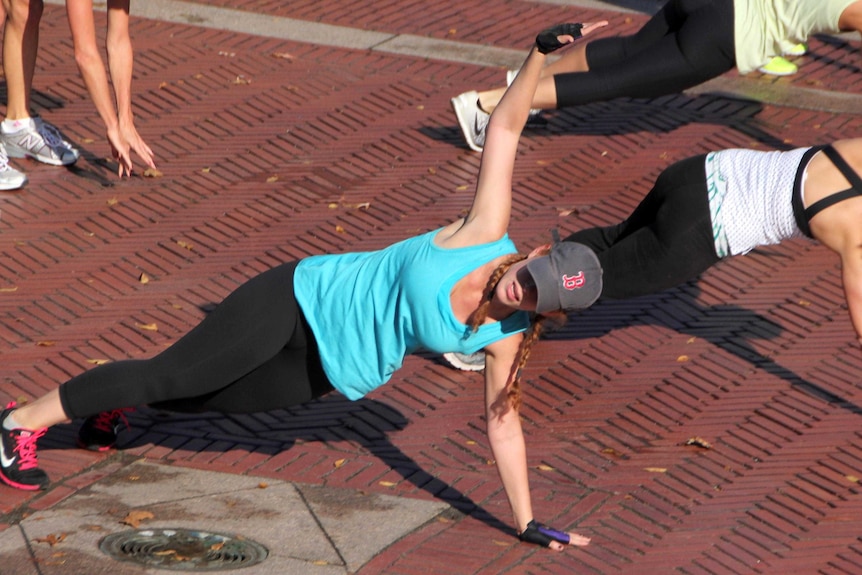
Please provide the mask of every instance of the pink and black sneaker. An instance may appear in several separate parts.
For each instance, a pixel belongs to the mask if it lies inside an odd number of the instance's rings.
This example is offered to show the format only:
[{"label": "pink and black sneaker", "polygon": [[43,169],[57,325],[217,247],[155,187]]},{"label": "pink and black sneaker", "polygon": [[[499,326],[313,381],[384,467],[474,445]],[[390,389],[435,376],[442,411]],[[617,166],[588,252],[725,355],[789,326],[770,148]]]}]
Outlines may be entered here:
[{"label": "pink and black sneaker", "polygon": [[8,430],[3,427],[3,423],[15,408],[16,402],[10,402],[0,414],[0,461],[0,480],[12,487],[24,490],[34,491],[47,488],[49,481],[47,474],[38,467],[37,446],[37,440],[47,432],[47,428],[32,430],[20,428]]},{"label": "pink and black sneaker", "polygon": [[133,411],[129,407],[102,412],[86,419],[80,428],[77,442],[79,446],[85,449],[102,452],[114,448],[116,445],[121,422],[127,429],[131,428],[124,412]]}]

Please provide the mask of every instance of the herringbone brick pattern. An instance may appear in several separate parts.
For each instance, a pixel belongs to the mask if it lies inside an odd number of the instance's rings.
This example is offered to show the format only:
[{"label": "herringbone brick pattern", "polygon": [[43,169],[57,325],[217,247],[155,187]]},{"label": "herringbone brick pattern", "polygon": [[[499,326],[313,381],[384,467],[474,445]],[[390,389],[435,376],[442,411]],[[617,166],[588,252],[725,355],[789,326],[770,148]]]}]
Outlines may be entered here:
[{"label": "herringbone brick pattern", "polygon": [[[590,547],[555,554],[517,543],[483,432],[481,375],[450,370],[432,356],[414,356],[390,384],[355,404],[334,395],[300,409],[244,416],[172,415],[144,409],[134,413],[120,453],[97,455],[73,449],[76,426],[59,426],[47,436],[41,460],[57,485],[41,498],[4,488],[0,511],[47,507],[106,472],[102,465],[142,456],[185,466],[450,501],[459,512],[401,540],[364,567],[361,573],[522,573],[849,574],[862,572],[861,520],[862,439],[860,429],[862,357],[848,321],[837,259],[813,243],[796,241],[717,265],[697,282],[636,300],[603,303],[572,318],[537,347],[527,369],[523,415],[528,441],[534,504],[538,519],[593,536]],[[84,159],[72,170],[20,163],[32,180],[22,192],[0,194],[0,400],[32,398],[101,361],[152,355],[177,338],[242,281],[278,263],[316,253],[373,249],[449,222],[468,208],[480,158],[462,144],[448,101],[457,92],[502,81],[502,71],[388,54],[325,48],[155,21],[133,21],[136,50],[135,106],[140,130],[157,154],[161,176],[118,181],[110,170],[102,129],[75,69],[62,8],[47,6],[36,83],[41,114],[83,147]],[[543,242],[555,226],[563,233],[620,220],[635,206],[664,166],[690,155],[727,147],[784,148],[862,135],[862,116],[803,111],[711,96],[678,95],[648,101],[624,100],[545,114],[547,125],[528,129],[520,145],[511,236],[523,248]],[[610,17],[621,31],[635,28],[643,18],[524,2],[391,3],[289,3],[233,3],[224,6],[328,23],[520,48],[548,21]],[[785,82],[858,93],[858,55],[817,39],[803,74]]]}]

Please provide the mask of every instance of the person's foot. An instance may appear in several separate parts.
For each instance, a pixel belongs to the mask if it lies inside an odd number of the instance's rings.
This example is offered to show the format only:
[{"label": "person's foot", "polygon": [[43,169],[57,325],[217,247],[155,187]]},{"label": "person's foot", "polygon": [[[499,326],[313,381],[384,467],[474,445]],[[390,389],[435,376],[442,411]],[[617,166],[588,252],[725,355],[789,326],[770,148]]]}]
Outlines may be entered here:
[{"label": "person's foot", "polygon": [[485,130],[489,121],[490,115],[481,110],[478,103],[478,93],[475,91],[470,91],[451,99],[451,103],[468,146],[475,151],[482,152],[484,146],[485,136]]},{"label": "person's foot", "polygon": [[129,409],[117,409],[103,412],[86,419],[79,430],[77,445],[85,449],[102,452],[114,448],[117,442],[118,435],[122,422],[128,430],[130,426],[124,412]]},{"label": "person's foot", "polygon": [[7,152],[1,141],[0,144],[0,191],[6,191],[20,189],[28,180],[26,175],[9,165]]},{"label": "person's foot", "polygon": [[799,43],[783,51],[783,55],[786,56],[798,57],[806,54],[808,50],[807,44],[803,43]]},{"label": "person's foot", "polygon": [[4,120],[0,133],[0,137],[5,145],[9,157],[18,158],[29,157],[41,162],[53,165],[70,165],[76,162],[79,156],[78,152],[70,143],[63,139],[58,129],[40,118],[36,117],[18,121],[17,129],[10,129]]},{"label": "person's foot", "polygon": [[456,352],[449,352],[442,354],[443,359],[452,366],[460,370],[469,371],[482,371],[485,367],[485,356],[484,352],[480,351],[472,354],[467,354]]},{"label": "person's foot", "polygon": [[761,73],[776,76],[788,76],[797,73],[798,69],[797,65],[780,56],[778,56],[773,58],[766,64],[758,69]]},{"label": "person's foot", "polygon": [[4,411],[0,412],[0,479],[9,486],[19,489],[33,491],[44,489],[48,486],[49,480],[47,474],[38,467],[38,458],[36,452],[38,439],[46,433],[47,429],[31,430],[22,428],[6,429],[4,424],[9,416],[15,409],[15,402],[10,402]]}]

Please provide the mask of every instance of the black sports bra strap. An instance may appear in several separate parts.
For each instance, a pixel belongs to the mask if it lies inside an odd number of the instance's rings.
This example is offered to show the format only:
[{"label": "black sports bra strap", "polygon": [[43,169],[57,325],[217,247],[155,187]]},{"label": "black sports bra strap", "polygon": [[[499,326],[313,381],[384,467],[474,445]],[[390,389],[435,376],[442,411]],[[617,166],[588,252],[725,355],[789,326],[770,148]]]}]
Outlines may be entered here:
[{"label": "black sports bra strap", "polygon": [[849,165],[831,145],[827,145],[822,150],[846,179],[850,182],[851,187],[845,190],[834,193],[819,200],[804,210],[806,220],[809,221],[819,212],[841,201],[857,196],[862,196],[862,179]]},{"label": "black sports bra strap", "polygon": [[836,167],[848,181],[852,187],[858,190],[861,195],[862,193],[862,179],[838,152],[832,145],[828,145],[823,148],[823,151]]}]

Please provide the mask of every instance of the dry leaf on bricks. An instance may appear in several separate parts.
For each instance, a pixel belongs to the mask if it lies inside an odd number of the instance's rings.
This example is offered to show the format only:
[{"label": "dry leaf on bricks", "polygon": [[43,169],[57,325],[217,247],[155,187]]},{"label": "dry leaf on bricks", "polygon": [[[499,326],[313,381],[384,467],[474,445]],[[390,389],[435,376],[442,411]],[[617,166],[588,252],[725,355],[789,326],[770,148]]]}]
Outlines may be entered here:
[{"label": "dry leaf on bricks", "polygon": [[129,512],[125,518],[120,522],[133,528],[138,528],[141,522],[155,518],[154,514],[148,511],[142,510],[134,510]]}]

